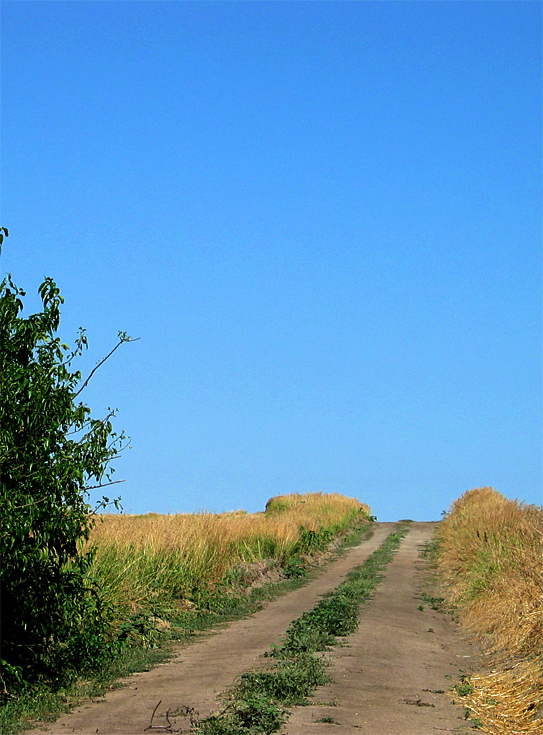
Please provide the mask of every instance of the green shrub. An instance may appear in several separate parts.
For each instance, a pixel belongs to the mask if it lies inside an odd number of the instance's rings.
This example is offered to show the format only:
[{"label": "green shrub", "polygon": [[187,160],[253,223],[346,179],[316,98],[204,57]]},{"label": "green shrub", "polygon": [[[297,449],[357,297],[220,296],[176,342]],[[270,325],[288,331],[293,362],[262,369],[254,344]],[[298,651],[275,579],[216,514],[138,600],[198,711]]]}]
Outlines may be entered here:
[{"label": "green shrub", "polygon": [[[20,687],[23,682],[46,678],[53,686],[60,686],[76,672],[96,663],[108,652],[107,637],[109,610],[102,602],[100,591],[88,577],[92,556],[81,552],[82,542],[88,538],[91,525],[88,489],[111,484],[109,462],[120,451],[125,437],[113,433],[111,421],[113,410],[103,419],[92,419],[90,409],[77,399],[88,380],[81,385],[81,374],[70,370],[72,362],[87,346],[86,334],[81,329],[73,351],[56,337],[63,300],[54,281],[47,277],[39,289],[44,311],[25,318],[20,317],[25,292],[15,286],[9,276],[0,283],[0,515],[1,519],[0,548],[2,559],[2,680],[4,692]],[[130,340],[125,334],[119,334],[119,344]]]}]

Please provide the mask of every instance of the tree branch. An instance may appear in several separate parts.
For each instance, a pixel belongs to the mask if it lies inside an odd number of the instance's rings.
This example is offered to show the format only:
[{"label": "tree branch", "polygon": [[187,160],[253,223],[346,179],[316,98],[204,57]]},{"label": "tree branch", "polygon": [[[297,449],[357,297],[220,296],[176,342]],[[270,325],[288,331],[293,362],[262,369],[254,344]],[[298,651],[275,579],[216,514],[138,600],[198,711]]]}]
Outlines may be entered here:
[{"label": "tree branch", "polygon": [[104,487],[125,482],[125,480],[118,480],[116,481],[112,481],[105,483],[92,486],[85,486],[83,489],[86,491],[90,490]]},{"label": "tree branch", "polygon": [[122,344],[126,342],[132,342],[137,341],[141,338],[132,338],[128,337],[125,333],[120,333],[120,339],[116,346],[95,366],[87,378],[78,391],[74,394],[73,399],[77,398],[82,391],[83,391],[90,381],[94,374],[113,354],[120,346]]}]

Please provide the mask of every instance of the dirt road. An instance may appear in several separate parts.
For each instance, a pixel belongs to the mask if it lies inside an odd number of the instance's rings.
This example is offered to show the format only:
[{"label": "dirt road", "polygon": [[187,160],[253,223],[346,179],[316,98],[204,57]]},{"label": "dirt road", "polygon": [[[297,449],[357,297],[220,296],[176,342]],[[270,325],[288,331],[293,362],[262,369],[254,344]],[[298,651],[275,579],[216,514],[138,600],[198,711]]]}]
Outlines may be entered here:
[{"label": "dirt road", "polygon": [[[433,524],[414,523],[372,601],[362,607],[360,630],[347,639],[347,646],[334,651],[330,672],[336,682],[317,691],[313,700],[335,704],[295,708],[286,729],[289,735],[301,733],[365,733],[373,735],[436,735],[438,729],[461,732],[463,709],[450,704],[444,694],[435,694],[431,691],[448,689],[460,672],[471,654],[448,618],[427,606],[421,611],[420,589],[424,582],[418,550],[431,536]],[[153,710],[162,699],[152,725],[165,726],[165,712],[191,706],[204,717],[221,706],[216,696],[233,683],[236,676],[258,666],[261,655],[283,635],[290,622],[315,605],[324,593],[336,587],[350,569],[362,563],[382,542],[392,529],[393,524],[377,524],[374,536],[331,564],[310,584],[270,603],[262,610],[250,618],[236,622],[189,647],[180,649],[172,660],[149,672],[138,674],[127,680],[125,688],[112,691],[101,701],[88,704],[33,733],[103,735],[137,735],[149,727]],[[171,718],[175,728],[188,727],[187,719]],[[333,723],[323,722],[328,717]]]},{"label": "dirt road", "polygon": [[430,523],[413,523],[410,532],[387,570],[385,578],[370,601],[361,610],[359,629],[346,640],[346,647],[332,652],[329,672],[334,682],[317,690],[313,698],[318,705],[294,708],[286,729],[287,735],[341,735],[349,733],[360,735],[437,735],[441,732],[473,732],[464,718],[464,707],[453,705],[445,693],[457,682],[461,673],[468,672],[476,662],[476,652],[459,634],[449,616],[432,608],[436,596],[427,563],[420,558],[420,546],[429,540],[436,524]]}]

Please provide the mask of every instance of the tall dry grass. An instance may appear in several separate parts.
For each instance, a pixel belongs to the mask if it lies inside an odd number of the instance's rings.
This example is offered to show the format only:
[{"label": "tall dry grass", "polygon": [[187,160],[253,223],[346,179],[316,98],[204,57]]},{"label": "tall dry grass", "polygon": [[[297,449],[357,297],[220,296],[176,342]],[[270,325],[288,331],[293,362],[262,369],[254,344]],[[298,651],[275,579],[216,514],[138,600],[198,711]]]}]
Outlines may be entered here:
[{"label": "tall dry grass", "polygon": [[284,565],[295,555],[304,551],[302,542],[312,532],[310,539],[335,535],[345,529],[360,515],[369,516],[369,507],[355,499],[336,494],[281,495],[269,501],[265,513],[248,514],[242,511],[219,514],[204,513],[171,515],[148,514],[143,516],[103,515],[92,531],[88,544],[95,550],[93,574],[99,581],[107,600],[119,620],[144,608],[170,600],[196,605],[240,565],[269,560]]},{"label": "tall dry grass", "polygon": [[466,701],[474,716],[482,721],[484,729],[493,735],[508,735],[512,733],[543,734],[543,509],[509,500],[490,487],[470,490],[456,500],[440,525],[437,538],[437,552],[438,567],[445,583],[449,602],[458,610],[461,622],[480,642],[487,658],[488,672],[471,678],[473,689]]}]

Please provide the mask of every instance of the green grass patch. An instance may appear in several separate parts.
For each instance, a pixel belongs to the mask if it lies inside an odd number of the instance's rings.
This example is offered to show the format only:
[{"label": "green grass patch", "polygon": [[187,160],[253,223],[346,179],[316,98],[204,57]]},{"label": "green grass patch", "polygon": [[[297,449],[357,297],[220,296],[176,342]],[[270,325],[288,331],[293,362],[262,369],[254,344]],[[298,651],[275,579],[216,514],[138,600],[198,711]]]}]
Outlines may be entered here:
[{"label": "green grass patch", "polygon": [[469,676],[462,676],[460,683],[454,686],[453,688],[459,696],[464,697],[469,695],[474,693],[474,689],[470,681]]}]

